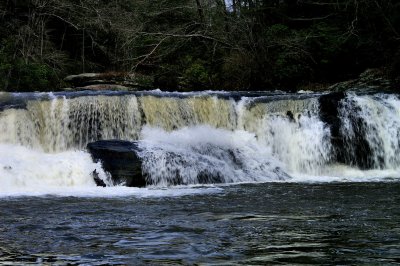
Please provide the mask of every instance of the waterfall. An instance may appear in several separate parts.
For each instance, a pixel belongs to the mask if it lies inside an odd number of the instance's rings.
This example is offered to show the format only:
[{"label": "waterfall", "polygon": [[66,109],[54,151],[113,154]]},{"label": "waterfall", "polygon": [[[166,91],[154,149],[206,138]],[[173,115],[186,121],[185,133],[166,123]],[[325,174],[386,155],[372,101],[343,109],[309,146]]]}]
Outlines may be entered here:
[{"label": "waterfall", "polygon": [[[380,175],[375,171],[394,170],[399,169],[400,159],[397,155],[400,151],[400,101],[398,96],[385,94],[363,95],[349,94],[338,97],[327,107],[321,97],[332,97],[325,94],[242,94],[205,92],[201,93],[165,93],[158,91],[131,93],[91,93],[87,92],[48,94],[11,94],[0,98],[0,183],[13,178],[17,180],[29,179],[28,173],[32,173],[31,180],[44,180],[57,179],[56,183],[65,185],[82,184],[94,184],[87,180],[87,175],[95,170],[107,179],[106,175],[92,162],[85,151],[87,143],[102,139],[116,139],[138,141],[142,151],[143,172],[152,184],[164,186],[176,183],[177,176],[185,178],[179,184],[258,182],[286,180],[300,176],[360,176],[369,174]],[[54,175],[40,174],[46,167],[38,168],[38,163],[52,166],[48,168]],[[76,160],[80,161],[75,170],[71,170]],[[81,176],[81,183],[72,179]],[[31,158],[41,158],[40,162]]]},{"label": "waterfall", "polygon": [[231,99],[220,99],[215,96],[212,97],[200,95],[193,97],[185,98],[144,96],[139,98],[141,109],[144,115],[145,123],[155,127],[160,127],[168,131],[181,128],[187,126],[192,126],[202,124],[204,124],[219,128],[224,128],[232,130],[236,128],[236,118],[235,107],[236,103]]},{"label": "waterfall", "polygon": [[90,96],[68,99],[66,97],[54,98],[50,100],[29,100],[26,105],[26,109],[7,109],[0,113],[0,143],[7,143],[18,144],[42,150],[48,152],[58,152],[76,148],[81,149],[85,147],[87,143],[99,139],[136,139],[139,133],[141,125],[141,114],[138,107],[138,102],[135,96],[128,96],[113,97],[99,96],[93,97]]},{"label": "waterfall", "polygon": [[371,96],[367,95],[359,96],[351,93],[347,98],[342,101],[339,111],[339,115],[342,122],[341,133],[344,139],[344,150],[347,152],[346,157],[347,161],[352,164],[359,164],[365,168],[390,169],[397,169],[400,165],[400,102],[398,97],[394,95],[389,95],[379,94]]},{"label": "waterfall", "polygon": [[330,142],[330,132],[328,128],[319,118],[319,105],[318,98],[294,99],[288,99],[266,102],[259,102],[259,99],[249,99],[245,98],[243,103],[239,103],[240,109],[239,114],[239,128],[256,133],[261,144],[272,149],[272,153],[280,160],[285,163],[287,169],[293,172],[320,173],[322,166],[329,162],[332,149]]}]

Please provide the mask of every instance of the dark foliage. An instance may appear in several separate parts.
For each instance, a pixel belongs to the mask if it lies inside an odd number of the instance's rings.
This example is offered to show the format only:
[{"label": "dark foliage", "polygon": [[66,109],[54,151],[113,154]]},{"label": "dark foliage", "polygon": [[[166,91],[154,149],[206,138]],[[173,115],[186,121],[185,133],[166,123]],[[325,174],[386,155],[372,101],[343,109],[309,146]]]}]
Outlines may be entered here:
[{"label": "dark foliage", "polygon": [[214,0],[171,0],[167,1],[129,0],[5,0],[0,2],[0,89],[10,91],[55,90],[67,85],[62,81],[65,75],[86,72],[132,72],[152,76],[156,87],[173,90],[219,89],[240,90],[255,90],[278,89],[293,90],[313,84],[327,84],[356,77],[367,68],[382,68],[396,84],[400,84],[400,2],[393,0]]}]

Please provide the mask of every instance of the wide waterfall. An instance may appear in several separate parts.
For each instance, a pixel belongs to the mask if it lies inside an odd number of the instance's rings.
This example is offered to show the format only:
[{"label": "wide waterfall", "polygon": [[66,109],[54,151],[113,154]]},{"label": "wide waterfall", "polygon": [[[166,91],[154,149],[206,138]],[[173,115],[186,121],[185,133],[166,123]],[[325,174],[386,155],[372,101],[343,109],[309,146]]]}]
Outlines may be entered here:
[{"label": "wide waterfall", "polygon": [[87,143],[103,139],[116,139],[138,141],[143,151],[143,171],[153,180],[153,184],[161,186],[173,185],[173,178],[178,171],[187,178],[186,184],[200,184],[202,174],[211,172],[227,183],[245,182],[342,180],[363,181],[376,178],[398,178],[400,161],[397,155],[400,150],[400,101],[397,95],[379,94],[366,95],[346,94],[330,96],[330,94],[240,93],[216,92],[188,93],[166,93],[159,91],[129,93],[99,92],[20,94],[0,94],[0,187],[15,186],[48,184],[69,186],[78,185],[94,185],[89,174],[95,170],[106,180],[107,173],[102,172],[100,165],[93,163],[85,150]]}]

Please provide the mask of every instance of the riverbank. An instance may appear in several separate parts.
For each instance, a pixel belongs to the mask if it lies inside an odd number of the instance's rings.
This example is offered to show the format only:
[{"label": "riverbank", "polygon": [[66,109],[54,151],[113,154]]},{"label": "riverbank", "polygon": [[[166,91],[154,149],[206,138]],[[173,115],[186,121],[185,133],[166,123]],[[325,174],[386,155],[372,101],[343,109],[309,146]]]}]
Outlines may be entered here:
[{"label": "riverbank", "polygon": [[[63,80],[70,86],[61,90],[68,91],[93,90],[136,91],[154,89],[156,85],[153,77],[144,75],[136,74],[110,72],[108,73],[84,73],[77,75],[68,76]],[[351,90],[361,92],[375,91],[388,92],[394,92],[398,91],[398,88],[393,80],[389,79],[388,77],[382,69],[367,69],[356,78],[332,84],[325,84],[311,83],[307,85],[301,86],[298,89],[288,88],[289,92],[303,91],[314,92],[324,92],[328,91],[335,92],[342,92]],[[176,91],[181,92],[190,91],[181,83]],[[264,91],[260,89],[259,91]]]}]

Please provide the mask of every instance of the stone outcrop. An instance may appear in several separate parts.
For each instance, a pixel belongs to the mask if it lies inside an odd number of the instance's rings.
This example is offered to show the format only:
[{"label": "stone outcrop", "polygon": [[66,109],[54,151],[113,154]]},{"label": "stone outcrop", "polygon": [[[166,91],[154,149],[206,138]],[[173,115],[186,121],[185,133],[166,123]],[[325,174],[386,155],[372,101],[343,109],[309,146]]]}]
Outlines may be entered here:
[{"label": "stone outcrop", "polygon": [[135,73],[111,72],[105,73],[85,73],[74,75],[67,76],[64,80],[66,82],[71,86],[70,90],[129,90],[148,89],[152,88],[153,81],[152,77]]},{"label": "stone outcrop", "polygon": [[357,91],[366,92],[370,91],[372,92],[377,90],[382,91],[389,91],[393,90],[392,85],[389,79],[385,75],[382,70],[378,69],[368,69],[361,74],[357,79],[354,79],[337,83],[327,88],[328,91],[336,92],[351,91]]},{"label": "stone outcrop", "polygon": [[[110,174],[114,185],[123,184],[130,187],[143,187],[146,185],[146,181],[142,174],[141,166],[142,162],[138,154],[140,150],[136,142],[123,141],[119,140],[101,140],[87,144],[87,148],[95,162],[101,161],[104,170]],[[96,173],[93,173],[94,179],[98,186],[105,186],[104,182],[100,181]]]}]

